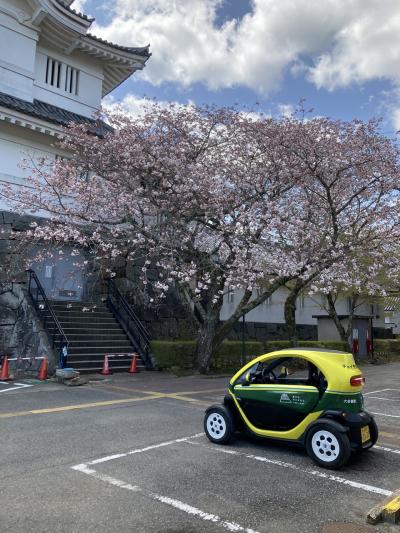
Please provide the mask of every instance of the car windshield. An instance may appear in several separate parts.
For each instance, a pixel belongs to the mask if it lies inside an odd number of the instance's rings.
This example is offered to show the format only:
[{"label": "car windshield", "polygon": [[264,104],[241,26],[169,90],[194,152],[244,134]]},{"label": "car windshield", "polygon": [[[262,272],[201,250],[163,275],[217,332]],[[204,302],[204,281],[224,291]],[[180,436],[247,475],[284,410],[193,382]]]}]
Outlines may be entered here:
[{"label": "car windshield", "polygon": [[280,357],[257,363],[242,373],[235,384],[270,384],[275,383],[291,385],[298,384],[314,386],[320,389],[326,388],[327,383],[325,377],[319,369],[312,363],[300,357],[292,356],[290,357]]}]

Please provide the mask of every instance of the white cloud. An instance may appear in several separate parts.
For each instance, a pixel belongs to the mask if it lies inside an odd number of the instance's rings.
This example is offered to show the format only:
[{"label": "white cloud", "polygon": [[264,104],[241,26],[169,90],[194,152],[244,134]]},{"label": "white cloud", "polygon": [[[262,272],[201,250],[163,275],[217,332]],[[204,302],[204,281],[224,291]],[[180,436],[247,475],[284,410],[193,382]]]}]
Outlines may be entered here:
[{"label": "white cloud", "polygon": [[292,116],[295,111],[295,107],[293,105],[289,104],[278,104],[278,110],[280,115],[288,118]]},{"label": "white cloud", "polygon": [[88,0],[73,0],[73,4],[71,6],[73,9],[79,12],[83,13],[85,9],[85,5],[87,1]]},{"label": "white cloud", "polygon": [[108,26],[94,28],[98,35],[124,45],[143,45],[150,42],[153,55],[141,76],[155,85],[171,80],[186,87],[199,81],[214,89],[240,85],[249,87],[263,93],[269,92],[278,86],[284,72],[288,67],[293,73],[305,71],[304,56],[309,57],[309,77],[317,86],[330,89],[379,77],[400,79],[400,43],[398,39],[400,27],[400,0],[288,0],[252,0],[252,10],[239,21],[231,19],[221,27],[216,26],[217,12],[224,0],[115,0],[113,7],[113,19]]},{"label": "white cloud", "polygon": [[400,129],[400,108],[397,108],[393,110],[393,122],[396,129],[398,132]]},{"label": "white cloud", "polygon": [[[235,86],[244,86],[266,95],[277,88],[287,70],[294,76],[305,76],[318,87],[330,90],[376,79],[388,79],[398,88],[400,83],[400,0],[252,0],[251,9],[241,20],[229,20],[220,28],[216,23],[219,8],[226,0],[114,0],[111,8],[111,22],[105,26],[95,25],[91,31],[104,38],[125,45],[138,46],[150,43],[152,55],[143,71],[137,75],[155,85],[173,81],[184,88],[201,82],[213,90]],[[77,0],[74,5],[84,7],[85,0]]]},{"label": "white cloud", "polygon": [[[102,101],[102,105],[105,110],[111,112],[120,110],[134,118],[140,117],[146,108],[150,108],[155,101],[159,107],[160,106],[166,108],[172,103],[176,106],[184,105],[175,101],[171,102],[157,100],[157,101],[149,99],[145,97],[139,97],[132,93],[127,93],[119,102],[111,95],[106,96]],[[193,105],[192,101],[188,100],[186,105]]]},{"label": "white cloud", "polygon": [[396,0],[363,0],[363,2],[352,2],[358,4],[359,10],[358,14],[351,14],[348,21],[337,32],[334,40],[330,49],[320,55],[310,73],[311,80],[319,87],[324,87],[332,90],[341,86],[347,86],[355,82],[362,82],[380,78],[384,78],[400,82],[400,42],[398,38],[400,31],[400,2]]}]

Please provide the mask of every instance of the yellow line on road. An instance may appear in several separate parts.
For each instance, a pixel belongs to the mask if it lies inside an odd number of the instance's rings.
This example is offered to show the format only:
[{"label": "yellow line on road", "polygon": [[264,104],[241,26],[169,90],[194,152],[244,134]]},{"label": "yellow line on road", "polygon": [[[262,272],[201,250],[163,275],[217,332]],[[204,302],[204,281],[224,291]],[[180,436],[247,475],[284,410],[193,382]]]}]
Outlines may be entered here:
[{"label": "yellow line on road", "polygon": [[[197,403],[203,405],[208,405],[211,403],[208,401],[204,401],[193,398],[188,397],[189,394],[193,394],[200,393],[196,391],[194,392],[191,391],[187,392],[178,392],[174,393],[166,392],[166,393],[154,391],[144,391],[137,389],[133,389],[128,387],[110,386],[107,385],[101,388],[121,390],[149,394],[156,396],[160,399],[163,398],[169,398],[192,403]],[[220,389],[217,390],[220,391]]]},{"label": "yellow line on road", "polygon": [[161,395],[155,393],[155,395],[144,397],[128,398],[116,400],[105,401],[82,404],[70,405],[59,407],[50,408],[6,413],[0,413],[0,419],[12,418],[16,417],[32,415],[37,415],[46,414],[76,410],[107,406],[144,401],[155,399],[159,399]]},{"label": "yellow line on road", "polygon": [[383,431],[379,431],[379,435],[381,436],[400,440],[400,435],[398,434]]},{"label": "yellow line on road", "polygon": [[142,397],[126,398],[115,400],[111,400],[89,403],[48,408],[4,413],[0,413],[0,419],[12,418],[33,415],[38,415],[55,413],[59,413],[76,410],[85,409],[137,402],[145,401],[155,399],[169,398],[194,404],[203,405],[209,405],[210,402],[188,397],[187,394],[199,394],[202,392],[216,392],[222,389],[216,389],[205,391],[192,391],[181,393],[165,393],[154,391],[145,391],[128,387],[106,386],[102,388],[113,389],[120,389],[125,391],[141,393],[147,395]]},{"label": "yellow line on road", "polygon": [[225,388],[213,389],[203,390],[195,391],[191,391],[177,392],[177,394],[182,395],[193,395],[198,394],[217,393],[222,393],[227,392],[227,387],[223,387]]},{"label": "yellow line on road", "polygon": [[196,404],[203,405],[210,405],[210,401],[204,401],[193,398],[183,396],[180,394],[165,394],[164,397],[178,400]]},{"label": "yellow line on road", "polygon": [[154,391],[144,390],[128,387],[119,386],[111,385],[102,385],[98,388],[109,390],[107,389],[118,390],[119,390],[131,392],[140,393],[148,395],[161,395],[165,394],[160,392]]},{"label": "yellow line on road", "polygon": [[165,396],[170,396],[171,394],[184,395],[182,396],[193,395],[212,393],[223,393],[227,390],[226,388],[212,389],[196,391],[187,391],[165,392],[144,390],[135,388],[121,386],[107,385],[102,385],[98,387],[100,387],[103,389],[109,389],[126,391],[145,394],[152,395],[159,394]]}]

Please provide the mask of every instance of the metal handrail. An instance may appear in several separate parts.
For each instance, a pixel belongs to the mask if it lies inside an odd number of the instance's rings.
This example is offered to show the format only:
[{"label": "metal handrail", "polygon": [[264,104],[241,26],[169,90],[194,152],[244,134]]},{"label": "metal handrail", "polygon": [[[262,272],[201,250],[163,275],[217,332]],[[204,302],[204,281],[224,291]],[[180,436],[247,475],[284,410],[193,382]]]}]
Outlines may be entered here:
[{"label": "metal handrail", "polygon": [[129,303],[116,286],[115,281],[111,278],[107,278],[108,287],[106,304],[120,323],[137,351],[138,351],[147,369],[152,369],[153,367],[150,349],[150,338],[149,333],[134,311]]},{"label": "metal handrail", "polygon": [[[42,318],[43,325],[47,332],[52,338],[52,345],[55,349],[57,342],[57,338],[59,341],[57,348],[61,351],[64,347],[68,347],[69,343],[68,339],[56,315],[41,283],[34,270],[29,269],[26,271],[28,274],[28,292],[31,298],[33,304],[37,312]],[[48,318],[54,327],[55,331],[49,331]],[[36,285],[35,289],[32,285],[33,281]],[[46,314],[46,310],[50,316],[49,318]],[[41,300],[38,298],[40,294]],[[41,302],[39,305],[39,299]]]}]

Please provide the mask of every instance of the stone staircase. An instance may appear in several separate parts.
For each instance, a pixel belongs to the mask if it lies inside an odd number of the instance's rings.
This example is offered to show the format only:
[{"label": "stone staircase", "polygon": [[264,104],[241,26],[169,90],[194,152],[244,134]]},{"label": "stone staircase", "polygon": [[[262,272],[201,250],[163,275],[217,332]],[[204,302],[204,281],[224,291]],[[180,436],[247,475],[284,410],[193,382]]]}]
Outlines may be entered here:
[{"label": "stone staircase", "polygon": [[[69,342],[68,353],[68,366],[72,367],[83,374],[99,372],[102,368],[105,355],[122,354],[131,354],[136,351],[128,337],[111,312],[104,303],[56,301],[52,301],[51,305],[60,323]],[[111,371],[116,372],[129,371],[132,359],[132,355],[109,357],[109,366]],[[144,365],[139,356],[137,362],[139,370],[145,370]]]}]

